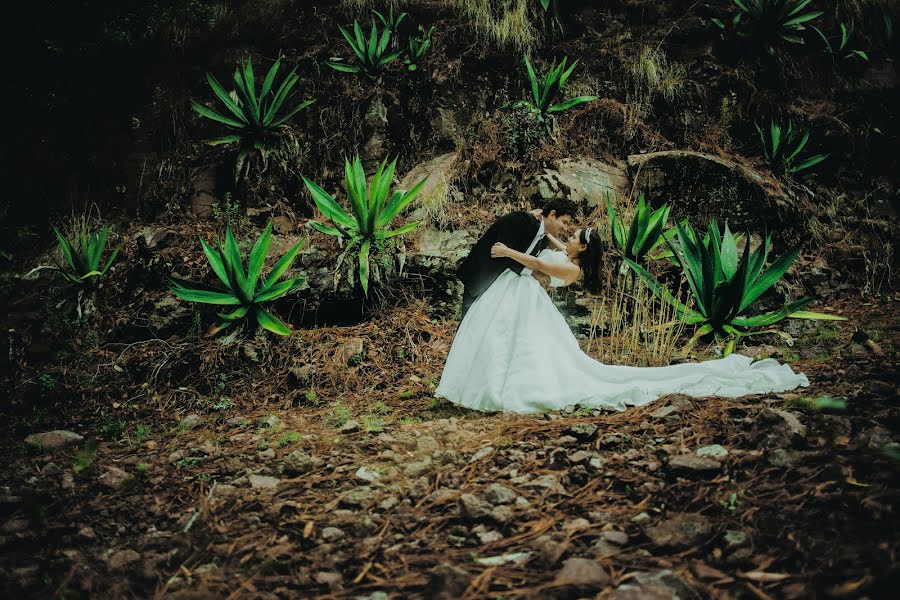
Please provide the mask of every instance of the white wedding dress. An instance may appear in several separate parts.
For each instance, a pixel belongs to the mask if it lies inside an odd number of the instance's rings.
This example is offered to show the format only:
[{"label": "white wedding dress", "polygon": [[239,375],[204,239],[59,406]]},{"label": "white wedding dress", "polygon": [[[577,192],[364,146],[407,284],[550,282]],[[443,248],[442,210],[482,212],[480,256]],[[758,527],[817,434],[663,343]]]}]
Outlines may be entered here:
[{"label": "white wedding dress", "polygon": [[[806,376],[770,358],[754,362],[747,356],[732,354],[722,359],[657,367],[639,367],[608,365],[598,362],[583,352],[565,320],[546,292],[526,267],[520,276],[508,269],[473,303],[458,329],[435,395],[471,409],[520,413],[535,413],[563,409],[570,405],[623,411],[626,406],[644,405],[666,394],[679,393],[696,397],[716,396],[735,397],[753,394],[785,391],[810,384]],[[562,263],[567,260],[565,253],[547,249],[538,254],[541,259]],[[563,285],[560,279],[551,278],[551,286]]]}]

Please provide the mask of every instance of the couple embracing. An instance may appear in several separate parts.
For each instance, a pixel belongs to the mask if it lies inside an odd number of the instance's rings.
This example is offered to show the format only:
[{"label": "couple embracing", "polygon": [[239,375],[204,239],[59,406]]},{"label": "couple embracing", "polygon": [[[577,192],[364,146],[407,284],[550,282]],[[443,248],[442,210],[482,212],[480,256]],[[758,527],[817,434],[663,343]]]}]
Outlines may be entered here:
[{"label": "couple embracing", "polygon": [[554,200],[534,212],[516,211],[505,215],[492,224],[459,266],[459,276],[464,285],[462,318],[435,395],[476,410],[533,413],[560,410],[570,406],[615,410],[646,404],[666,394],[679,393],[695,397],[716,396],[737,397],[752,394],[784,391],[809,384],[806,376],[770,358],[754,362],[750,358],[734,353],[722,359],[658,367],[637,367],[602,364],[583,352],[567,323],[549,297],[544,287],[566,287],[581,278],[588,293],[600,293],[602,264],[608,246],[595,229],[575,226],[577,206],[569,200]]}]

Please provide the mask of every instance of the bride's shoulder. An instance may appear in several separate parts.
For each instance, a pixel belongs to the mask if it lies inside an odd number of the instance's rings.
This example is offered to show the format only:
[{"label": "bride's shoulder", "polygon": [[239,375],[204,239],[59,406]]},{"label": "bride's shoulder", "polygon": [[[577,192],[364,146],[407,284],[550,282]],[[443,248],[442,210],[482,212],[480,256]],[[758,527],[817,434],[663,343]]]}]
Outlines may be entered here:
[{"label": "bride's shoulder", "polygon": [[539,258],[553,262],[565,262],[568,258],[566,253],[562,251],[549,248],[542,250],[538,255]]}]

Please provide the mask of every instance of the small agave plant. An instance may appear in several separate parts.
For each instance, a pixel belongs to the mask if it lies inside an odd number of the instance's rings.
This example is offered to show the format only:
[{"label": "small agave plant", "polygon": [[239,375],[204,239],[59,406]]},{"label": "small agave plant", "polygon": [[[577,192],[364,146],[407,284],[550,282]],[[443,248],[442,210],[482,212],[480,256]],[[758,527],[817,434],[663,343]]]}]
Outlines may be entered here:
[{"label": "small agave plant", "polygon": [[264,308],[264,304],[289,294],[302,285],[304,280],[298,277],[280,281],[281,276],[290,268],[303,242],[294,245],[275,265],[266,278],[260,284],[262,272],[271,241],[271,221],[256,241],[251,251],[246,272],[235,237],[228,228],[224,244],[220,244],[217,251],[200,238],[201,244],[212,269],[226,289],[212,289],[192,283],[172,279],[171,292],[183,300],[215,305],[238,307],[230,313],[219,313],[220,323],[209,330],[210,336],[251,315],[261,327],[279,335],[290,335],[291,329]]},{"label": "small agave plant", "polygon": [[259,151],[264,159],[272,143],[272,136],[280,129],[297,113],[312,104],[315,100],[305,100],[286,111],[281,110],[299,79],[294,67],[279,86],[275,87],[275,79],[281,63],[280,58],[272,65],[262,83],[262,87],[257,91],[251,58],[236,68],[233,76],[235,91],[229,93],[212,74],[207,73],[208,84],[227,112],[223,114],[195,101],[191,101],[192,109],[202,116],[227,126],[233,132],[208,141],[210,145],[238,143],[239,148],[235,171],[236,176],[246,171],[247,159],[251,152]]},{"label": "small agave plant", "polygon": [[556,102],[557,98],[564,90],[572,73],[578,64],[578,60],[573,61],[570,65],[567,65],[568,58],[564,56],[561,62],[552,64],[551,68],[542,78],[538,77],[526,54],[524,61],[532,96],[530,100],[524,100],[506,105],[502,108],[526,106],[537,112],[543,122],[551,114],[563,112],[581,104],[596,100],[598,96],[580,96],[571,98],[562,102]]},{"label": "small agave plant", "polygon": [[620,255],[633,261],[640,263],[644,258],[663,244],[665,240],[663,230],[667,223],[670,210],[669,204],[664,204],[658,209],[653,211],[650,205],[645,200],[644,194],[641,193],[630,224],[626,224],[622,215],[617,214],[607,194],[607,211],[610,222],[614,244]]},{"label": "small agave plant", "polygon": [[68,281],[80,285],[95,281],[106,274],[119,252],[118,248],[112,251],[105,262],[101,262],[106,249],[108,232],[105,226],[98,232],[88,232],[86,228],[82,229],[78,238],[71,242],[61,234],[58,229],[54,228],[60,251],[68,266],[60,266],[55,269]]},{"label": "small agave plant", "polygon": [[772,263],[768,269],[764,270],[771,238],[767,235],[762,245],[754,251],[749,249],[750,237],[747,233],[743,252],[740,258],[734,237],[726,225],[724,234],[720,233],[717,223],[713,220],[708,227],[708,234],[702,242],[690,225],[676,223],[677,243],[668,242],[689,286],[695,308],[686,307],[662,284],[636,262],[626,259],[627,263],[647,284],[654,294],[673,306],[683,322],[700,326],[688,344],[688,349],[703,335],[714,334],[717,339],[726,340],[725,355],[731,354],[738,338],[761,333],[773,333],[786,337],[785,333],[772,329],[758,330],[757,328],[770,326],[788,317],[833,320],[845,320],[841,317],[801,310],[814,300],[808,297],[794,301],[777,310],[751,316],[745,315],[756,300],[784,274],[798,256],[800,248],[792,250]]},{"label": "small agave plant", "polygon": [[339,265],[347,253],[353,251],[358,252],[359,279],[364,293],[368,297],[370,263],[370,254],[383,250],[386,240],[406,233],[418,226],[417,222],[408,223],[396,229],[388,229],[391,223],[415,198],[425,183],[425,177],[408,191],[396,190],[392,194],[390,188],[396,164],[396,159],[389,164],[383,161],[373,176],[367,190],[365,174],[359,157],[355,157],[353,161],[345,160],[345,184],[351,210],[350,214],[342,208],[333,197],[307,178],[303,177],[317,207],[331,222],[333,227],[311,220],[307,225],[321,232],[348,241],[347,247],[339,260]]}]

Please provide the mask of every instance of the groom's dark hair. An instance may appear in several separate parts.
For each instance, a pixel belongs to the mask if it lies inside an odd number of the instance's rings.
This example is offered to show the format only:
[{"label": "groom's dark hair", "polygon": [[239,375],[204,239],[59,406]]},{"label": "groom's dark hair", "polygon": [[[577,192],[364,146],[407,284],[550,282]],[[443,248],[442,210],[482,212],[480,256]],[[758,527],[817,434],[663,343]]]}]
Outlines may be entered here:
[{"label": "groom's dark hair", "polygon": [[578,216],[578,207],[575,202],[567,199],[554,199],[546,203],[542,208],[542,214],[547,217],[551,211],[555,211],[557,218],[568,215],[574,218]]}]

